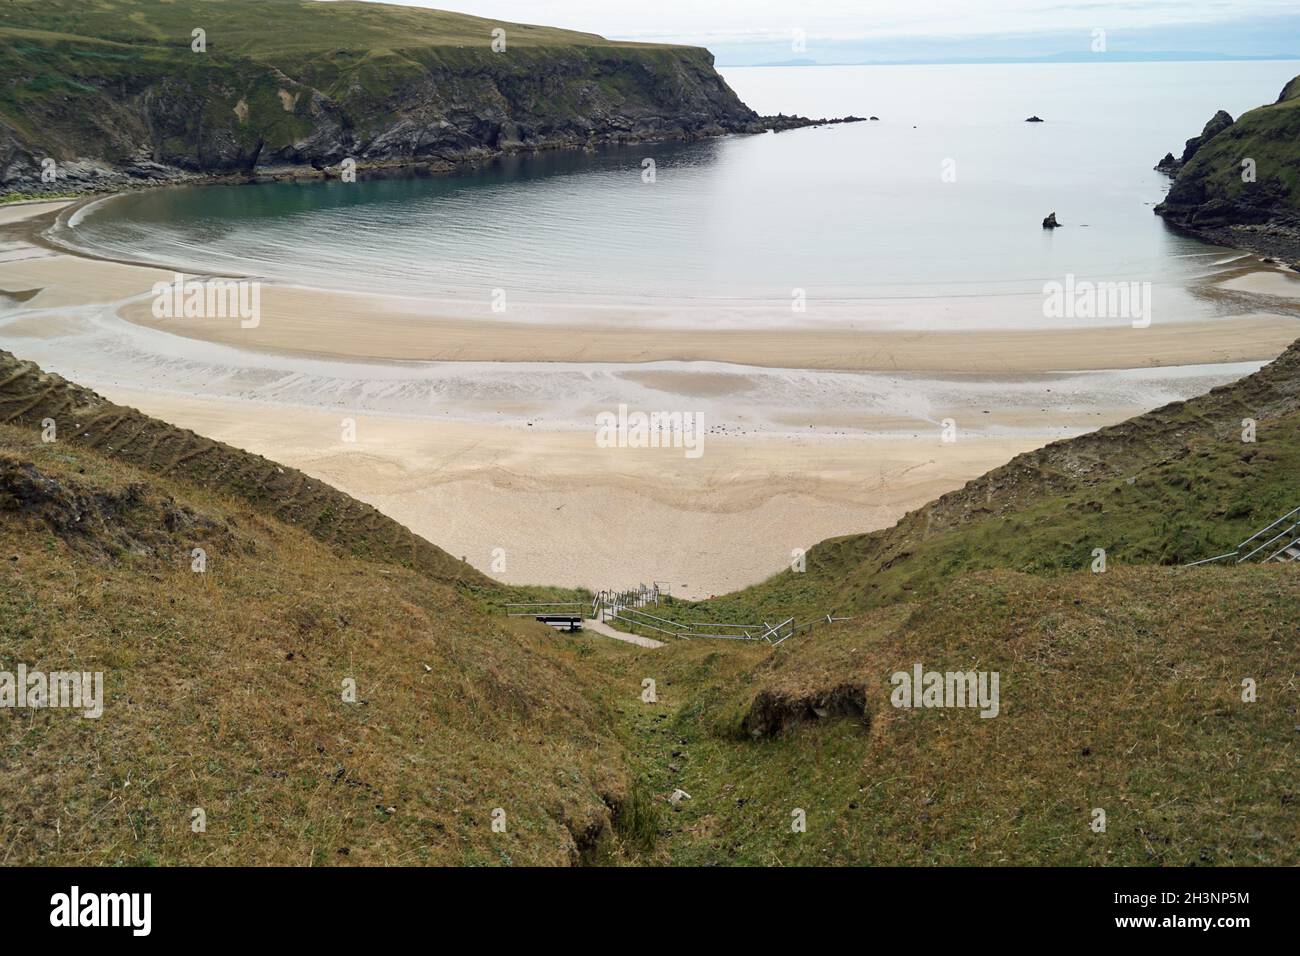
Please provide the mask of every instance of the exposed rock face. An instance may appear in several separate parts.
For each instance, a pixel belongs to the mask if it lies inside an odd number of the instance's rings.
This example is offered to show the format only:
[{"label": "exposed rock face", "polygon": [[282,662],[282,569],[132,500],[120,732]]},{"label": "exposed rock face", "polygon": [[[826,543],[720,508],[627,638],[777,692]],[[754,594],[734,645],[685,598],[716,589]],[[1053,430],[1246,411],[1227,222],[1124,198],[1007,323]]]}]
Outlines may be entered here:
[{"label": "exposed rock face", "polygon": [[[616,44],[591,35],[575,35],[576,42],[493,50],[486,45],[413,45],[412,49],[357,51],[327,45],[344,41],[330,35],[319,50],[289,53],[212,49],[199,56],[183,46],[150,48],[147,55],[113,52],[103,59],[63,57],[62,41],[33,39],[20,48],[0,36],[0,68],[20,74],[58,63],[64,84],[49,95],[27,97],[17,107],[0,100],[0,192],[111,188],[144,181],[213,176],[324,175],[349,158],[361,168],[407,166],[441,169],[507,152],[788,129],[822,123],[801,117],[761,117],[743,103],[714,69],[712,53],[697,47]],[[41,176],[43,159],[57,162],[57,179]]]},{"label": "exposed rock face", "polygon": [[1300,77],[1290,82],[1275,103],[1245,113],[1235,123],[1225,111],[1217,112],[1200,135],[1188,141],[1181,160],[1171,165],[1168,157],[1157,167],[1177,174],[1164,201],[1154,211],[1176,227],[1213,242],[1243,248],[1293,263],[1300,259]]},{"label": "exposed rock face", "polygon": [[1199,149],[1210,140],[1224,130],[1233,125],[1234,121],[1231,115],[1223,110],[1219,110],[1204,126],[1201,134],[1186,141],[1184,151],[1180,160],[1183,165],[1189,162]]},{"label": "exposed rock face", "polygon": [[1199,149],[1217,135],[1233,125],[1234,121],[1231,115],[1223,110],[1219,110],[1204,126],[1201,134],[1187,140],[1181,157],[1176,160],[1170,152],[1156,165],[1156,169],[1173,175],[1194,157]]},{"label": "exposed rock face", "polygon": [[[133,76],[127,86],[96,91],[87,107],[60,115],[56,103],[35,103],[25,125],[34,132],[22,136],[13,126],[0,125],[0,187],[42,189],[40,158],[52,157],[59,163],[59,188],[92,186],[95,179],[67,165],[88,156],[129,177],[159,178],[174,172],[250,175],[260,169],[279,166],[330,167],[349,157],[361,165],[438,164],[484,157],[503,151],[579,146],[593,143],[693,137],[736,131],[762,131],[764,121],[738,99],[714,69],[708,51],[686,47],[651,57],[634,49],[526,51],[510,59],[481,54],[459,68],[431,63],[389,87],[372,91],[352,86],[332,95],[262,64],[236,64],[207,76],[162,70]],[[781,128],[809,123],[788,119]]]},{"label": "exposed rock face", "polygon": [[1042,225],[1044,229],[1055,229],[1060,225],[1056,218],[1056,213],[1052,212],[1043,220]]}]

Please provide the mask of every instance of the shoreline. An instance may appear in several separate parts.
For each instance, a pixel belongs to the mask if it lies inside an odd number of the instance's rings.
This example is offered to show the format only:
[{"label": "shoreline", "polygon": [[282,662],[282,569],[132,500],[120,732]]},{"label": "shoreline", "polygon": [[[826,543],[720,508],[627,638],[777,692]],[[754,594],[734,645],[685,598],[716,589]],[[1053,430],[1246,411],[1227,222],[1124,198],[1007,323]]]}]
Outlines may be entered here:
[{"label": "shoreline", "polygon": [[[71,259],[135,271],[140,294],[118,304],[119,317],[143,328],[271,355],[386,362],[472,362],[601,363],[716,362],[764,368],[944,375],[1015,375],[1269,361],[1300,335],[1300,308],[1268,291],[1274,312],[1250,311],[1216,319],[1160,322],[1139,330],[1128,324],[1072,325],[1052,329],[996,326],[1009,314],[1042,297],[1014,295],[973,296],[961,299],[963,317],[979,316],[986,326],[917,328],[930,315],[960,298],[951,296],[841,301],[823,306],[826,317],[803,325],[789,325],[788,307],[704,305],[689,300],[648,307],[600,303],[530,303],[515,309],[527,318],[503,320],[482,303],[261,282],[261,316],[257,328],[243,329],[237,320],[153,317],[144,291],[176,274],[175,267],[106,256],[46,235],[49,229],[88,205],[111,197],[65,202],[59,208],[26,217],[16,224],[23,240]],[[1233,285],[1240,278],[1283,271],[1247,264],[1208,288],[1207,295],[1226,301],[1231,295],[1257,295],[1248,285]],[[34,286],[57,280],[53,271],[34,264],[24,277]],[[683,313],[692,316],[692,327],[674,325]]]},{"label": "shoreline", "polygon": [[[499,146],[477,145],[435,157],[354,160],[357,179],[380,179],[394,177],[437,177],[486,166],[507,157],[569,151],[577,152],[667,143],[687,143],[730,136],[751,136],[868,121],[866,117],[853,116],[813,118],[796,115],[753,115],[753,119],[730,126],[716,125],[695,130],[685,129],[635,132],[617,131],[579,139],[573,137]],[[72,189],[44,189],[45,183],[15,179],[13,185],[0,186],[0,207],[10,204],[2,201],[7,195],[25,196],[12,204],[102,198],[134,191],[172,186],[255,185],[268,183],[326,181],[340,178],[336,164],[317,166],[310,163],[285,163],[244,170],[194,172],[182,167],[150,163],[148,174],[135,175],[105,161],[79,158],[66,162],[66,166],[96,165],[95,176],[84,177],[77,173]],[[41,193],[50,193],[49,199],[42,198]],[[59,193],[79,193],[71,197]]]},{"label": "shoreline", "polygon": [[[625,317],[555,326],[429,316],[380,297],[268,285],[257,330],[150,321],[137,314],[154,281],[171,277],[162,270],[77,255],[30,242],[48,217],[72,202],[0,209],[0,345],[125,405],[302,470],[362,499],[502,582],[611,587],[665,580],[682,596],[702,597],[754,584],[788,565],[791,551],[830,537],[873,530],[1027,450],[1117,421],[1241,376],[1300,337],[1294,301],[1274,294],[1292,279],[1276,270],[1241,268],[1224,301],[1267,301],[1277,312],[1135,329],[868,331],[858,328],[670,329],[628,326]],[[669,449],[598,449],[590,427],[594,414],[621,401],[640,407],[699,411],[709,423],[704,456],[693,461]],[[959,423],[962,439],[946,444],[939,432],[947,418]],[[506,570],[493,570],[492,548],[506,548]],[[341,438],[345,418],[355,425],[355,441]]]}]

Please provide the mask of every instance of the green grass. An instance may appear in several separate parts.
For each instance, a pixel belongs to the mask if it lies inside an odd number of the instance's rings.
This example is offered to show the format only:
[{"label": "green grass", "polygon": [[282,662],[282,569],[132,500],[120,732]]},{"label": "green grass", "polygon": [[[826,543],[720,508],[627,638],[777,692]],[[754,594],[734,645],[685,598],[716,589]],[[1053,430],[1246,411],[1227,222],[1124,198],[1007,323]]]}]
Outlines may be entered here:
[{"label": "green grass", "polygon": [[[611,41],[595,35],[406,6],[301,0],[6,0],[0,35],[0,115],[30,153],[66,160],[89,157],[120,163],[147,147],[159,161],[184,168],[237,172],[257,158],[303,163],[297,148],[314,135],[362,141],[391,127],[398,116],[453,117],[467,104],[527,125],[584,138],[594,115],[630,101],[672,114],[690,97],[712,97],[731,110],[744,108],[712,69],[712,57],[701,48]],[[192,30],[206,31],[206,52],[191,51]],[[492,51],[493,30],[506,30],[506,54]],[[141,112],[141,101],[151,103],[149,117]]]},{"label": "green grass", "polygon": [[[1300,472],[1300,347],[1293,345],[1279,360],[1248,379],[1193,400],[1159,409],[1121,424],[1024,455],[911,514],[887,530],[827,540],[808,551],[806,572],[785,571],[754,587],[691,606],[690,612],[719,620],[808,619],[934,597],[957,574],[1002,568],[1047,576],[1090,569],[1095,549],[1105,549],[1107,566],[1180,565],[1230,551],[1247,536],[1300,504],[1295,475]],[[1254,443],[1242,442],[1242,419],[1258,418]]]},{"label": "green grass", "polygon": [[329,51],[488,46],[494,28],[506,28],[508,44],[524,48],[587,45],[614,47],[657,46],[607,40],[594,34],[476,17],[459,13],[390,4],[302,0],[136,0],[6,0],[3,32],[24,37],[92,37],[119,44],[189,47],[193,28],[206,30],[210,51],[260,58],[292,57]]},{"label": "green grass", "polygon": [[[654,859],[683,865],[1042,865],[1295,865],[1300,831],[1292,808],[1297,797],[1294,621],[1300,608],[1300,579],[1291,568],[1278,566],[1199,571],[1147,568],[1046,578],[995,571],[951,580],[934,601],[884,609],[772,651],[675,645],[624,670],[656,675],[664,691],[657,706],[624,703],[621,729],[662,796],[679,786],[693,797],[667,816]],[[929,669],[999,671],[1001,714],[987,721],[971,710],[901,710],[891,707],[889,675],[920,661]],[[745,717],[764,706],[804,715],[779,733],[755,738],[745,731]],[[831,700],[847,686],[860,695],[861,713],[814,718],[807,705]],[[1241,680],[1249,675],[1260,685],[1258,702],[1241,701]],[[1094,806],[1108,812],[1106,834],[1088,828]],[[806,812],[807,833],[790,828],[796,808]]]},{"label": "green grass", "polygon": [[[611,827],[611,814],[630,784],[612,722],[578,668],[577,650],[539,629],[487,614],[448,585],[402,567],[348,558],[299,529],[266,517],[240,497],[151,474],[82,446],[42,443],[37,430],[1,426],[0,451],[0,667],[102,671],[106,678],[104,716],[97,721],[47,709],[4,721],[0,736],[0,856],[6,864],[147,865],[194,864],[563,864],[577,862]],[[192,572],[190,554],[197,545],[207,552],[207,572]],[[492,811],[500,806],[508,814],[505,834],[491,830]],[[195,806],[207,813],[206,834],[189,829]],[[343,701],[341,683],[356,680],[357,702]]]},{"label": "green grass", "polygon": [[[1216,198],[1247,202],[1260,191],[1281,188],[1281,202],[1292,209],[1300,210],[1300,154],[1295,147],[1300,135],[1300,76],[1288,83],[1278,102],[1257,108],[1241,115],[1234,124],[1206,143],[1179,174],[1170,199],[1176,199],[1193,185],[1204,190],[1204,198]],[[1244,182],[1242,162],[1247,159],[1255,160],[1256,181]]]},{"label": "green grass", "polygon": [[[1300,577],[1293,565],[1173,566],[1231,544],[1293,503],[1300,429],[1296,348],[1256,375],[1207,395],[1020,458],[875,534],[837,539],[810,551],[810,570],[701,606],[673,602],[663,613],[678,620],[702,611],[750,616],[775,608],[851,606],[853,618],[771,646],[695,640],[651,650],[505,618],[507,601],[587,599],[575,589],[506,587],[466,573],[443,551],[428,551],[336,492],[275,473],[276,466],[114,407],[9,358],[0,372],[0,533],[0,661],[53,669],[70,661],[109,676],[105,718],[94,723],[47,710],[7,724],[0,740],[0,832],[6,863],[299,863],[821,865],[1294,865],[1300,862],[1297,792]],[[989,720],[970,709],[895,709],[889,675],[920,662],[925,669],[998,672],[1000,714]],[[47,414],[89,436],[41,444],[38,424]],[[337,691],[343,675],[357,678],[362,705],[344,706]],[[1242,444],[1238,426],[1246,408],[1258,414],[1257,443]],[[187,557],[197,541],[211,554],[208,573],[191,573]],[[200,839],[187,828],[191,807],[207,809],[210,831]],[[1107,571],[1090,572],[1092,542],[1109,549]],[[492,833],[491,812],[507,809],[508,834]],[[1090,829],[1094,807],[1107,811],[1107,832]],[[1257,701],[1243,700],[1243,679],[1256,682]]]}]

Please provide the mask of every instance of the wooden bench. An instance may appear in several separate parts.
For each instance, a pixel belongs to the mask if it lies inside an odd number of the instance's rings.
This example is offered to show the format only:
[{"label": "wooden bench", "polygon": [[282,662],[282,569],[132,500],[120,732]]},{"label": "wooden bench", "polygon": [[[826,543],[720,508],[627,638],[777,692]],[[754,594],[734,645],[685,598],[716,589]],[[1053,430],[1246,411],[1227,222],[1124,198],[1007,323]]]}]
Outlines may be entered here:
[{"label": "wooden bench", "polygon": [[582,630],[582,623],[583,619],[581,615],[567,614],[537,614],[534,619],[560,630],[566,630],[570,632]]}]

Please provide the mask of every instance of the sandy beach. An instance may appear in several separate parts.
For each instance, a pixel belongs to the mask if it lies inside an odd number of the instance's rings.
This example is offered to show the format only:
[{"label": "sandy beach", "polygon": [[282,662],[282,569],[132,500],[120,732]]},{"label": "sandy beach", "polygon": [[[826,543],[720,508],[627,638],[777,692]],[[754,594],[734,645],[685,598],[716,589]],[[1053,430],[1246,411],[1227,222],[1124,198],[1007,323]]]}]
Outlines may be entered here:
[{"label": "sandy beach", "polygon": [[[791,552],[831,536],[872,530],[1022,452],[1235,379],[1271,359],[1300,335],[1294,298],[1300,279],[1256,264],[1224,278],[1224,319],[1091,328],[908,331],[834,326],[674,329],[593,312],[559,323],[471,318],[439,303],[266,284],[257,328],[241,329],[237,320],[154,319],[150,289],[171,272],[66,254],[34,240],[62,203],[0,207],[0,346],[151,415],[297,467],[373,504],[430,540],[506,582],[613,587],[660,580],[682,596],[707,596],[756,582],[790,563]],[[619,405],[699,414],[704,425],[704,454],[692,460],[675,448],[599,448],[592,435],[595,416]]]}]

